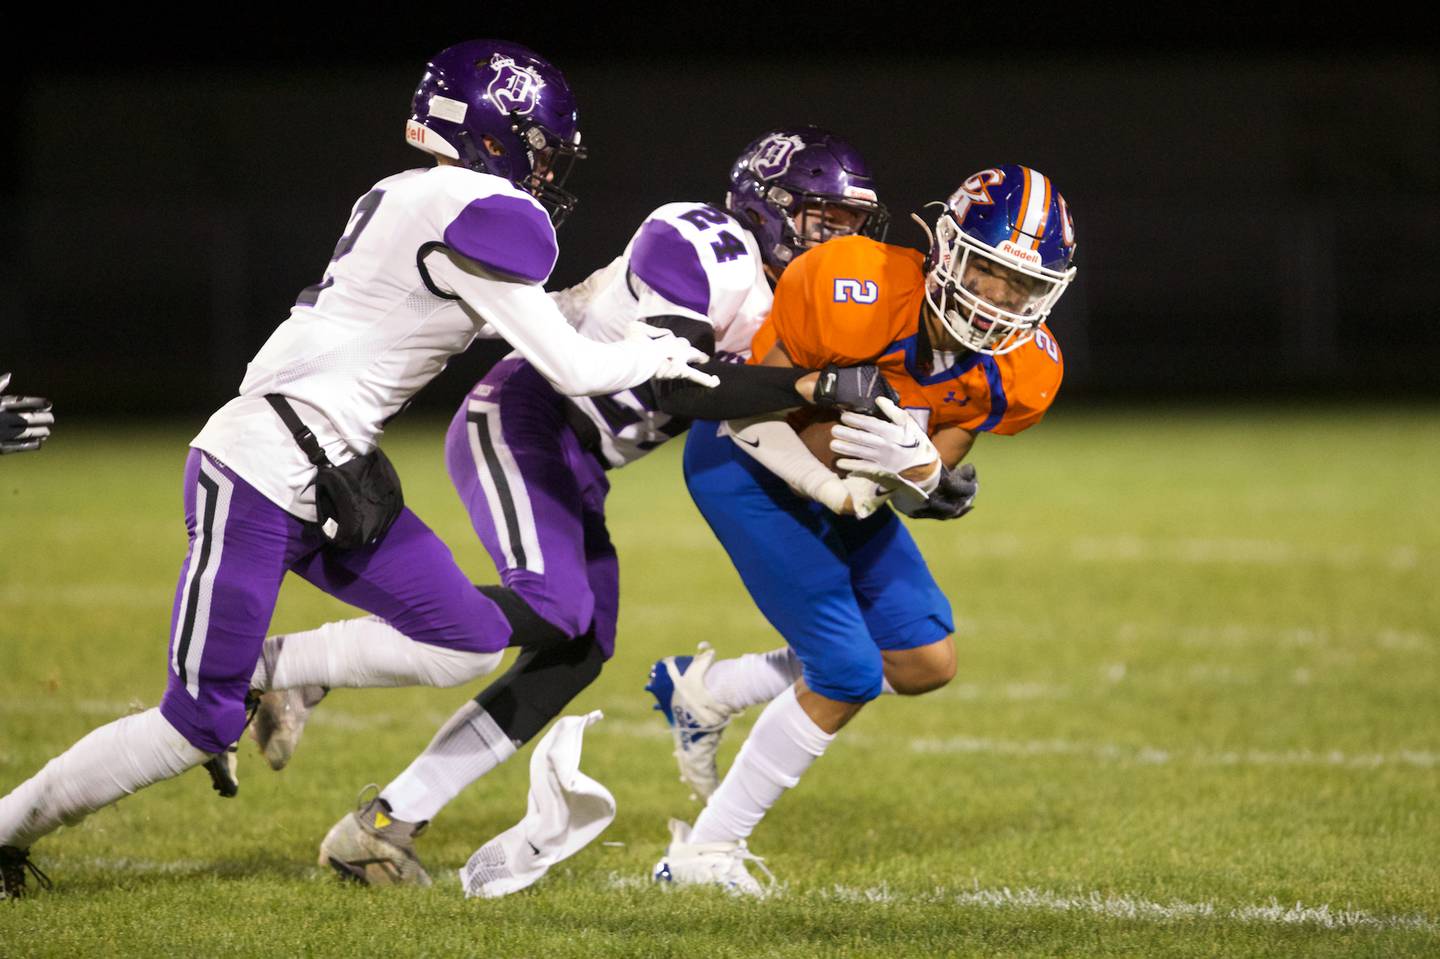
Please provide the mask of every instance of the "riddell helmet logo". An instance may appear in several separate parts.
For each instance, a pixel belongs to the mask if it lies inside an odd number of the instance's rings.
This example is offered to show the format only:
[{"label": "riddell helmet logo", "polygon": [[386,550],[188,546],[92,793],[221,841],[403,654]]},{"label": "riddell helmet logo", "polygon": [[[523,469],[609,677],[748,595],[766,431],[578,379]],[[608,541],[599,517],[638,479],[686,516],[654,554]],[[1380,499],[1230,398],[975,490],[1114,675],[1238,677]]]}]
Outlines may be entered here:
[{"label": "riddell helmet logo", "polygon": [[1000,252],[1032,265],[1041,265],[1042,259],[1038,252],[1017,245],[1008,240],[1004,240],[997,247]]},{"label": "riddell helmet logo", "polygon": [[501,111],[523,116],[531,113],[538,106],[540,92],[546,85],[534,67],[518,65],[512,58],[497,54],[492,58],[490,65],[495,71],[495,76],[487,87],[487,96]]},{"label": "riddell helmet logo", "polygon": [[769,180],[782,175],[788,171],[793,155],[804,147],[803,140],[797,135],[774,134],[764,140],[757,149],[749,166],[761,179]]}]

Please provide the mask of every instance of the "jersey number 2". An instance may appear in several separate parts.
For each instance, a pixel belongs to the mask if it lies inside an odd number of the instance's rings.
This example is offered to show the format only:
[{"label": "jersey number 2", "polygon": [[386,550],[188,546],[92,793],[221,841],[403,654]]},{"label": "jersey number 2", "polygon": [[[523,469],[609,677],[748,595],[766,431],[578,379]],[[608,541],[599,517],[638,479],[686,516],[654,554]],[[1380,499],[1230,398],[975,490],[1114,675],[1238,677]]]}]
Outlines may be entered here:
[{"label": "jersey number 2", "polygon": [[[346,232],[338,241],[329,262],[332,264],[350,252],[375,213],[384,195],[384,191],[377,189],[369,192],[357,202],[352,213],[351,223]],[[305,288],[296,300],[296,306],[315,307],[321,292],[334,284],[334,278],[328,275],[328,271],[320,283]]]}]

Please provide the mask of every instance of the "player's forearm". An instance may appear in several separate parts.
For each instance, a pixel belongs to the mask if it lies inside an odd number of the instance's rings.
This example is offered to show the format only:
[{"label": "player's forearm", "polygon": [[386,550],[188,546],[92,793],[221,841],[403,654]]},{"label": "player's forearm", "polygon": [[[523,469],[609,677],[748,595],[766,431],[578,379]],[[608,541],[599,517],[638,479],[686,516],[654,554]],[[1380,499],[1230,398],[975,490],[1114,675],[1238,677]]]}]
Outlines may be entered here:
[{"label": "player's forearm", "polygon": [[727,422],[732,438],[745,452],[800,494],[821,503],[836,513],[845,512],[850,492],[839,477],[813,455],[793,429],[782,419],[759,417]]},{"label": "player's forearm", "polygon": [[976,432],[956,426],[942,428],[931,438],[943,464],[948,469],[955,469],[971,449],[977,436]]},{"label": "player's forearm", "polygon": [[726,420],[749,417],[786,410],[813,401],[817,373],[798,369],[752,366],[712,361],[697,367],[720,378],[719,386],[709,389],[692,384],[669,381],[652,383],[657,409],[671,415],[697,419]]},{"label": "player's forearm", "polygon": [[460,298],[536,368],[560,392],[571,396],[607,394],[634,387],[650,379],[656,372],[655,356],[633,341],[604,343],[582,336],[567,321],[540,286],[503,280],[472,265],[462,266],[449,257],[437,256],[426,262],[434,281]]},{"label": "player's forearm", "polygon": [[805,404],[876,414],[882,397],[897,403],[899,398],[876,366],[870,364],[842,367],[831,365],[817,371],[775,365],[739,366],[725,364],[708,366],[705,371],[715,375],[718,385],[703,391],[651,383],[657,408],[673,415],[712,419],[730,419],[780,411]]}]

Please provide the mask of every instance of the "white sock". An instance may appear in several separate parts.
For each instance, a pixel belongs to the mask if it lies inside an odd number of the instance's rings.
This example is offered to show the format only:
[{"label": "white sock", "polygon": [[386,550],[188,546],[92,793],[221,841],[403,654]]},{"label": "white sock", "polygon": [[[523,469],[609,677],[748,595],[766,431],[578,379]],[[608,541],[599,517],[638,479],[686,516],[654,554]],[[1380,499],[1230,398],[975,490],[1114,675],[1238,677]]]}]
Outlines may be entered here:
[{"label": "white sock", "polygon": [[[789,646],[766,652],[746,654],[736,658],[714,662],[706,673],[704,681],[706,688],[722,705],[737,711],[770,701],[795,683],[803,674],[803,664]],[[896,692],[887,678],[882,677],[882,694],[895,696]]]},{"label": "white sock", "polygon": [[826,749],[836,736],[825,732],[804,712],[792,687],[779,695],[764,709],[726,776],[697,819],[689,841],[696,843],[734,841],[746,838],[784,791],[796,785],[805,771]]},{"label": "white sock", "polygon": [[210,756],[193,747],[160,713],[157,707],[119,719],[92,731],[0,801],[0,844],[24,848],[62,825],[74,825],[96,811],[140,789],[175,776],[207,760]]},{"label": "white sock", "polygon": [[493,671],[501,662],[501,654],[456,650],[412,640],[378,617],[366,617],[327,624],[315,630],[267,638],[250,685],[259,690],[287,689],[308,685],[351,688],[364,688],[418,685],[445,687],[463,684]]},{"label": "white sock", "polygon": [[757,704],[769,702],[795,683],[802,675],[802,666],[798,657],[788,646],[763,653],[749,653],[734,659],[720,660],[713,663],[707,671],[704,679],[706,688],[721,704],[734,710],[741,710]]},{"label": "white sock", "polygon": [[381,792],[380,796],[390,805],[394,818],[408,822],[428,821],[465,788],[516,753],[515,745],[494,720],[479,704],[472,700],[457,710],[438,732],[424,751]]}]

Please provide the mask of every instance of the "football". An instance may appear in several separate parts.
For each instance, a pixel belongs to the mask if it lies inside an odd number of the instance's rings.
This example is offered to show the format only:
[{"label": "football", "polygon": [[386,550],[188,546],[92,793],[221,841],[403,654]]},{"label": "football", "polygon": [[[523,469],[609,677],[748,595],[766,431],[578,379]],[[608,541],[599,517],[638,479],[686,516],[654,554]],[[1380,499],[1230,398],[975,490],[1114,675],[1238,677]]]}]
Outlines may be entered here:
[{"label": "football", "polygon": [[840,412],[834,408],[812,407],[803,407],[789,414],[787,420],[812,454],[833,472],[842,477],[846,475],[845,471],[839,469],[836,465],[839,456],[830,449],[832,428],[839,423]]}]

